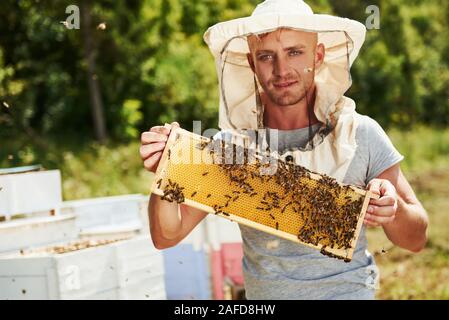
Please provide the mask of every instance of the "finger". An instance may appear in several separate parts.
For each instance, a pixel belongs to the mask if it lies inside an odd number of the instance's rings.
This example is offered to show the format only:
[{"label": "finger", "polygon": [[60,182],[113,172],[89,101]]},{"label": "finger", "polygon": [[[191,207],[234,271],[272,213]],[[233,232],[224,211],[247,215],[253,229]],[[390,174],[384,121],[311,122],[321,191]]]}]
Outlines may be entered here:
[{"label": "finger", "polygon": [[384,217],[389,217],[395,215],[396,211],[395,207],[393,206],[380,206],[370,205],[369,207],[368,205],[367,213],[371,214],[372,215]]},{"label": "finger", "polygon": [[381,194],[380,190],[381,180],[377,179],[374,179],[370,181],[368,185],[368,190],[372,192],[373,193],[380,195]]},{"label": "finger", "polygon": [[367,219],[365,219],[364,222],[365,225],[372,228],[379,227],[380,227],[380,224],[379,224]]},{"label": "finger", "polygon": [[154,132],[166,135],[168,136],[170,133],[170,128],[168,128],[164,126],[155,126],[150,129],[151,132]]},{"label": "finger", "polygon": [[162,152],[157,152],[150,157],[144,161],[144,166],[147,170],[152,172],[156,171],[156,168],[162,155]]},{"label": "finger", "polygon": [[173,122],[169,125],[170,131],[170,132],[177,129],[178,128],[180,128],[180,126],[178,122]]},{"label": "finger", "polygon": [[168,136],[160,133],[148,131],[147,132],[143,132],[141,136],[141,141],[143,144],[147,144],[155,142],[166,142],[168,138]]},{"label": "finger", "polygon": [[396,202],[396,198],[391,196],[384,196],[380,198],[376,200],[377,199],[371,199],[370,202],[371,205],[380,206],[393,206]]},{"label": "finger", "polygon": [[383,216],[379,216],[370,214],[366,214],[365,219],[373,223],[376,223],[381,225],[386,224],[392,222],[395,218],[395,216],[387,216],[389,217]]},{"label": "finger", "polygon": [[384,196],[396,197],[396,189],[392,183],[390,181],[386,180],[382,180],[380,187],[381,194]]},{"label": "finger", "polygon": [[140,154],[142,159],[145,160],[156,152],[162,151],[165,147],[166,143],[162,142],[158,143],[155,143],[146,145],[142,145],[140,148]]}]

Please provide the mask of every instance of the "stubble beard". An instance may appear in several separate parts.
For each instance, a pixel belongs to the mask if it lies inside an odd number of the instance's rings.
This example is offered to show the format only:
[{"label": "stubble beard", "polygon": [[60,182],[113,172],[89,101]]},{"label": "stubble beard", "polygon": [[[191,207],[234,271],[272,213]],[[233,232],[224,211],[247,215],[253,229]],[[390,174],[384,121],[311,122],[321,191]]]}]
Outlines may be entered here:
[{"label": "stubble beard", "polygon": [[297,83],[294,87],[285,92],[281,93],[276,92],[276,89],[266,90],[267,95],[272,102],[279,106],[284,107],[294,105],[306,99],[306,90],[308,89],[303,87],[301,83]]}]

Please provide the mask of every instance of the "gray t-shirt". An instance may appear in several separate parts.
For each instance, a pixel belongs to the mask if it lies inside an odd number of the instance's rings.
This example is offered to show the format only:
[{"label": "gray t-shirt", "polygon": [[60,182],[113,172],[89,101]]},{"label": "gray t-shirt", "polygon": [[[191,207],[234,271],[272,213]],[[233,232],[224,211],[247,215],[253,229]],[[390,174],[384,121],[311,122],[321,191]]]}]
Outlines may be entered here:
[{"label": "gray t-shirt", "polygon": [[[280,299],[374,299],[375,288],[378,272],[373,256],[367,251],[367,240],[365,234],[365,228],[362,229],[352,261],[348,263],[324,256],[317,250],[241,225],[240,226],[243,242],[244,257],[242,262],[245,282],[246,298],[251,299],[273,300]],[[349,184],[364,186],[371,180],[390,167],[400,162],[403,158],[394,147],[386,134],[376,121],[366,116],[356,115],[359,123],[356,133],[357,149],[343,182]],[[285,131],[279,130],[278,141],[280,153],[292,148],[302,147],[306,144],[309,137],[309,128]],[[314,133],[319,128],[314,126]]]}]

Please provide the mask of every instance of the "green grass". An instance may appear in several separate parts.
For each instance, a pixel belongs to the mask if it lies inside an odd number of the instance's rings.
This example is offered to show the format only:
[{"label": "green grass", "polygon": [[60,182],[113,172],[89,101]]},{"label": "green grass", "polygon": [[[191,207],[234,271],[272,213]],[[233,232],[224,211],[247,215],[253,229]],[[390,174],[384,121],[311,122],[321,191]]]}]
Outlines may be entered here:
[{"label": "green grass", "polygon": [[[403,132],[396,130],[389,132],[392,141],[405,158],[401,166],[418,197],[427,211],[430,221],[427,246],[421,253],[414,254],[394,246],[386,237],[382,229],[369,229],[368,234],[369,250],[373,252],[380,270],[380,288],[377,293],[377,298],[382,299],[449,299],[449,174],[449,130],[438,130],[421,127],[409,132]],[[387,249],[387,253],[382,253],[382,249]]]},{"label": "green grass", "polygon": [[[377,293],[378,299],[449,299],[449,214],[449,167],[441,167],[430,171],[415,175],[409,179],[414,189],[429,214],[430,223],[428,234],[428,242],[426,247],[422,252],[415,254],[393,246],[383,233],[382,229],[371,229],[367,232],[370,251],[374,253],[381,275],[380,289]],[[386,249],[387,253],[382,253],[382,249]]]},{"label": "green grass", "polygon": [[439,167],[449,167],[449,129],[440,129],[442,130],[426,127],[417,127],[410,131],[400,131],[396,129],[390,130],[388,133],[393,143],[396,147],[405,157],[405,158],[401,165],[404,172],[414,175],[433,170]]}]

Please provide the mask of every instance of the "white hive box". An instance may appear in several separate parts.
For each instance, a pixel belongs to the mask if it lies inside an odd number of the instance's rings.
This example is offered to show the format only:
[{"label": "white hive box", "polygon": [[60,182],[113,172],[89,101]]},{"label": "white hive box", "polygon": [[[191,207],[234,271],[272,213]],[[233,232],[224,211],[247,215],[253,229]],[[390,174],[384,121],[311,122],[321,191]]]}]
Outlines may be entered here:
[{"label": "white hive box", "polygon": [[54,210],[58,210],[62,201],[61,180],[61,175],[59,170],[52,170],[48,171],[42,171],[14,174],[0,175],[0,216],[6,216],[7,219],[14,215]]},{"label": "white hive box", "polygon": [[165,273],[165,283],[167,295],[167,299],[186,300],[207,300],[211,298],[210,267],[209,263],[208,246],[206,240],[205,225],[202,221],[195,228],[184,240],[174,247],[163,250]]},{"label": "white hive box", "polygon": [[81,239],[104,240],[125,239],[132,238],[140,233],[140,227],[136,225],[132,224],[124,225],[108,225],[95,227],[91,227],[83,230],[78,234]]},{"label": "white hive box", "polygon": [[26,249],[38,246],[46,245],[51,243],[58,242],[69,241],[74,239],[79,235],[76,227],[74,215],[56,215],[58,216],[35,217],[13,220],[0,223],[0,252],[18,251],[22,249]]},{"label": "white hive box", "polygon": [[[106,227],[114,228],[115,226],[126,227],[130,230],[141,230],[143,226],[141,215],[141,207],[142,195],[129,195],[108,197],[69,201],[64,202],[61,206],[61,213],[74,214],[76,217],[76,224],[81,232],[95,232],[93,233],[106,232]],[[102,232],[97,228],[103,228]]]},{"label": "white hive box", "polygon": [[132,239],[60,254],[46,252],[42,250],[36,250],[30,253],[0,256],[0,299],[166,299],[165,291],[163,258],[160,252],[154,248],[149,237],[137,237]]}]

